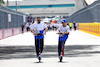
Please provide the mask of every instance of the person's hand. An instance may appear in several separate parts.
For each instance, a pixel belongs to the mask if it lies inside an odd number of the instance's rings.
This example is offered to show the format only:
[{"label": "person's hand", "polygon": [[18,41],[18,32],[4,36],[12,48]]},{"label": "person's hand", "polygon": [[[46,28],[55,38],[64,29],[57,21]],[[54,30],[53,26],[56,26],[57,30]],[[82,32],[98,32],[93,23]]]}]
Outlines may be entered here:
[{"label": "person's hand", "polygon": [[45,33],[41,34],[43,35],[47,34]]},{"label": "person's hand", "polygon": [[59,31],[58,34],[61,34]]},{"label": "person's hand", "polygon": [[37,33],[34,33],[34,35],[37,35]]},{"label": "person's hand", "polygon": [[66,33],[62,33],[62,36],[66,35],[64,34]]}]

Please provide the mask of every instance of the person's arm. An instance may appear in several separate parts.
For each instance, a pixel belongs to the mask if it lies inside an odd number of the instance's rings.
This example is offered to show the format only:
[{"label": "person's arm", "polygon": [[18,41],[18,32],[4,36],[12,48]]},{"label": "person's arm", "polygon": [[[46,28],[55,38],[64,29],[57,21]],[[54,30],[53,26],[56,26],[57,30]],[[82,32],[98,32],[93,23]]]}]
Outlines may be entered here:
[{"label": "person's arm", "polygon": [[35,33],[31,28],[30,30],[33,34],[37,35],[37,33]]},{"label": "person's arm", "polygon": [[62,27],[59,27],[58,30],[58,34],[60,34],[60,28]]},{"label": "person's arm", "polygon": [[33,31],[35,25],[34,25],[30,27],[30,31],[35,35],[36,35],[38,34]]},{"label": "person's arm", "polygon": [[60,30],[58,30],[58,34],[60,34]]},{"label": "person's arm", "polygon": [[77,28],[77,23],[75,23],[75,24]]},{"label": "person's arm", "polygon": [[41,35],[45,35],[48,30],[48,28],[46,26],[44,33]]},{"label": "person's arm", "polygon": [[48,28],[46,24],[43,24],[44,26],[45,31],[44,32],[42,35],[45,35],[48,30]]},{"label": "person's arm", "polygon": [[66,35],[64,34],[69,34],[69,32],[66,32],[62,34]]}]

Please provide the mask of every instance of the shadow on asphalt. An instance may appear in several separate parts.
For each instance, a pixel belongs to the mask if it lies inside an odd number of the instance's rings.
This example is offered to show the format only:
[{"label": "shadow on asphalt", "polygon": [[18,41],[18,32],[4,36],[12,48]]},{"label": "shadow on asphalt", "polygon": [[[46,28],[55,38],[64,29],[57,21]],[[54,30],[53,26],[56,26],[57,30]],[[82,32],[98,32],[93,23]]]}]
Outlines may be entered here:
[{"label": "shadow on asphalt", "polygon": [[60,62],[60,61],[57,63],[69,63],[67,62],[63,62],[65,61]]},{"label": "shadow on asphalt", "polygon": [[[3,47],[4,46],[0,47],[0,60],[7,59],[20,59],[23,58],[21,59],[26,58],[36,58],[35,47],[36,46],[5,46]],[[65,56],[63,57],[87,57],[91,56],[95,54],[100,54],[100,51],[93,51],[94,48],[99,47],[100,47],[100,46],[96,45],[67,45],[69,46],[65,46]],[[50,46],[45,46],[44,49],[44,51],[42,55],[43,58],[53,58],[51,57],[55,58],[53,57],[58,57],[58,53],[57,55],[58,51],[57,53],[58,48],[57,50],[58,46],[56,45],[48,45]]]},{"label": "shadow on asphalt", "polygon": [[42,62],[33,62],[36,63],[44,63]]}]

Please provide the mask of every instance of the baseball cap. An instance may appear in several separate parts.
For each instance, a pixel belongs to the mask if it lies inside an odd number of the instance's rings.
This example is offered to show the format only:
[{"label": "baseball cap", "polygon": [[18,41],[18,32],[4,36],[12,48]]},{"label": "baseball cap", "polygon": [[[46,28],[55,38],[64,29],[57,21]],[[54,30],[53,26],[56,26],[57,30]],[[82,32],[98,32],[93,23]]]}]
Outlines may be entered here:
[{"label": "baseball cap", "polygon": [[62,23],[67,22],[67,21],[68,20],[64,19],[63,18]]}]

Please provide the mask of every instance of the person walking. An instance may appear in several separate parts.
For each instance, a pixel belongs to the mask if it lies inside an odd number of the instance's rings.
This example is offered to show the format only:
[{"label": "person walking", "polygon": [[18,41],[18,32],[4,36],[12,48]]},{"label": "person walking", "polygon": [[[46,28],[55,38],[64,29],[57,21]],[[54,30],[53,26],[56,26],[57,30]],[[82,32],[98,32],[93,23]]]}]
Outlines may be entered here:
[{"label": "person walking", "polygon": [[22,35],[24,32],[24,27],[25,27],[23,23],[21,26]]},{"label": "person walking", "polygon": [[70,30],[72,30],[73,23],[71,21],[69,24]]},{"label": "person walking", "polygon": [[77,25],[75,21],[74,21],[73,25],[74,27],[74,31],[76,31],[76,29]]},{"label": "person walking", "polygon": [[30,27],[30,23],[27,23],[26,26],[27,33],[29,31]]}]

